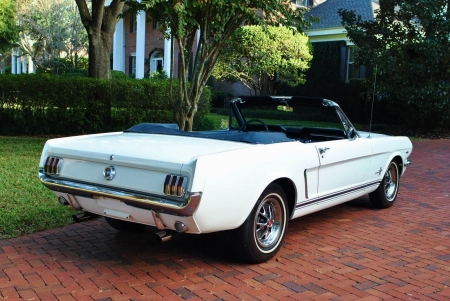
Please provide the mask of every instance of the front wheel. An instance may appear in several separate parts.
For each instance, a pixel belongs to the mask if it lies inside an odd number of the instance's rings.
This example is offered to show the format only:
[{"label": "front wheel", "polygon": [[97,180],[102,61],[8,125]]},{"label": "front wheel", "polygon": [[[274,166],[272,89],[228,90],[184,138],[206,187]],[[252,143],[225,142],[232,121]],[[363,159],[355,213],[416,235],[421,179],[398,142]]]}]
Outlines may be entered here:
[{"label": "front wheel", "polygon": [[370,202],[377,208],[383,209],[391,207],[394,203],[396,199],[399,187],[399,169],[397,164],[395,161],[391,161],[378,188],[373,192],[369,194]]},{"label": "front wheel", "polygon": [[279,250],[282,244],[288,224],[288,214],[286,197],[282,188],[276,184],[270,184],[261,195],[250,214],[242,225],[234,231],[234,246],[237,254],[247,261],[257,263],[265,261],[273,257]]}]

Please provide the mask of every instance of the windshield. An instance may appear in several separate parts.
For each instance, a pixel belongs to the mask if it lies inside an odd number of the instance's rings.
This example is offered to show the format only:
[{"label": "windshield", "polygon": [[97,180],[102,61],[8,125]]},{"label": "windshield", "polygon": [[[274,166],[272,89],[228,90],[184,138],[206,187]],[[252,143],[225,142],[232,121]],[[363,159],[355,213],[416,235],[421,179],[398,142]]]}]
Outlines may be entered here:
[{"label": "windshield", "polygon": [[[286,101],[281,103],[273,104],[265,104],[261,105],[257,104],[251,104],[251,105],[244,103],[238,105],[238,106],[246,123],[247,122],[252,119],[257,119],[262,120],[265,124],[281,126],[287,128],[293,128],[314,127],[336,129],[343,130],[343,125],[334,107],[320,105],[288,104]],[[237,116],[233,116],[230,129],[236,129],[240,127]]]}]

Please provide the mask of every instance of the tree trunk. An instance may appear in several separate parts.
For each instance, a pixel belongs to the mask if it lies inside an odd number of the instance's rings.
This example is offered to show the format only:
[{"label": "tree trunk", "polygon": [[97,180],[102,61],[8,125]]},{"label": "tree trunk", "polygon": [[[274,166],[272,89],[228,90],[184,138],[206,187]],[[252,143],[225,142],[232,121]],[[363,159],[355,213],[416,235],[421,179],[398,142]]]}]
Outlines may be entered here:
[{"label": "tree trunk", "polygon": [[88,73],[89,77],[102,78],[111,78],[110,54],[111,56],[112,43],[113,35],[105,34],[101,32],[99,33],[96,32],[88,34],[89,44],[89,66]]},{"label": "tree trunk", "polygon": [[76,0],[77,5],[79,10],[82,22],[88,34],[89,44],[89,76],[97,78],[110,78],[111,74],[110,58],[112,46],[112,41],[119,15],[122,11],[124,6],[124,2],[120,0],[112,0],[109,6],[105,7],[105,0],[101,0],[91,1],[92,7],[91,12],[85,0]]}]

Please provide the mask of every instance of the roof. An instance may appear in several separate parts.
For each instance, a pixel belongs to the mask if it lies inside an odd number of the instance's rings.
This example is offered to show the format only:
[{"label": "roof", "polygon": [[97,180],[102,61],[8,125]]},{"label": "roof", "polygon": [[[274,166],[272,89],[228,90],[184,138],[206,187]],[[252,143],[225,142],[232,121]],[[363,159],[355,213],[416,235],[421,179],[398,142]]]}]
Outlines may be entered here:
[{"label": "roof", "polygon": [[378,8],[378,1],[370,0],[328,0],[310,9],[308,15],[311,15],[315,17],[319,17],[319,23],[314,23],[308,30],[331,28],[342,27],[342,22],[341,18],[338,13],[337,13],[339,9],[343,9],[355,11],[356,15],[361,15],[363,20],[374,20],[374,9]]}]

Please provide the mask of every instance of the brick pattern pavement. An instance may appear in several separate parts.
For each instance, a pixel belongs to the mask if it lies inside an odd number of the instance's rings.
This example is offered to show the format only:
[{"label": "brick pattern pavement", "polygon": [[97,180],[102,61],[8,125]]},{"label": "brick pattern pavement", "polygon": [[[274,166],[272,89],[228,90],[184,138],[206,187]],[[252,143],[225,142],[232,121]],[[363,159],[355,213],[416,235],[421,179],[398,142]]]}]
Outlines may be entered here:
[{"label": "brick pattern pavement", "polygon": [[163,298],[169,300],[403,300],[450,300],[450,153],[450,140],[414,141],[413,164],[403,179],[397,202],[391,209],[375,211],[366,197],[324,211],[291,221],[284,245],[277,257],[265,263],[254,265],[245,264],[232,257],[227,233],[199,235],[180,235],[165,244],[155,243],[148,234],[124,234],[110,228],[103,219],[32,234],[14,239],[0,240],[0,300],[154,300]]}]

